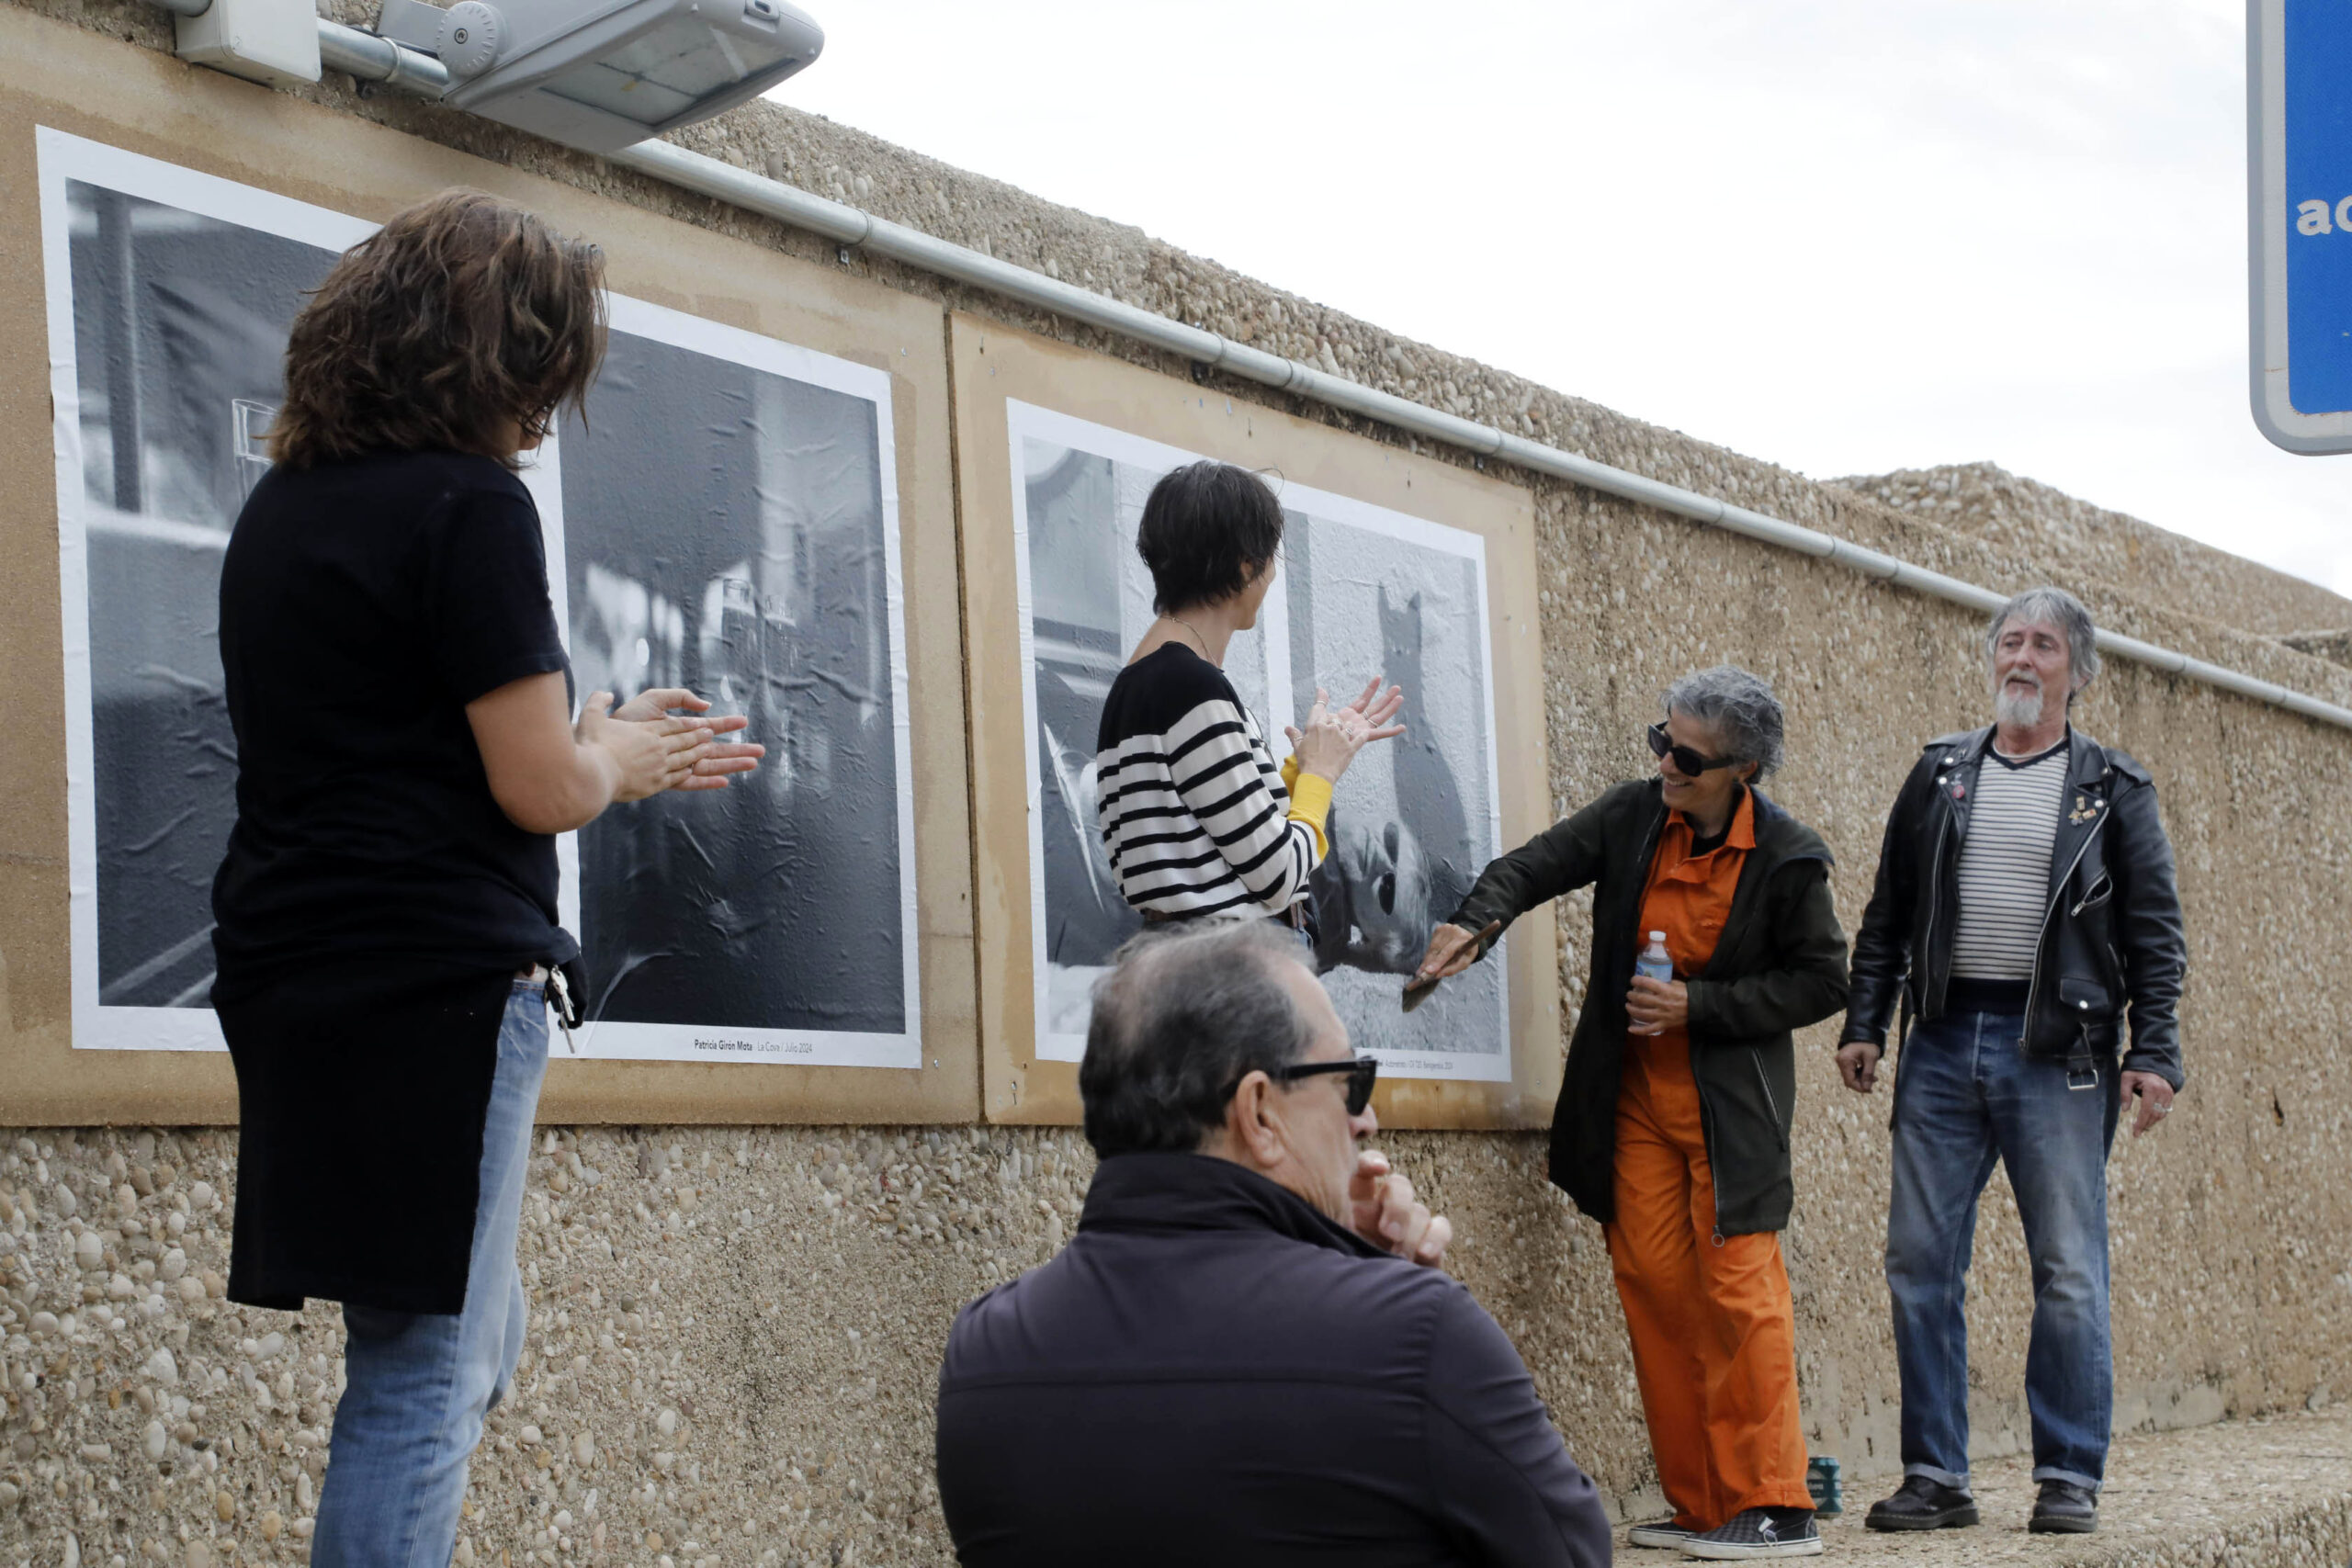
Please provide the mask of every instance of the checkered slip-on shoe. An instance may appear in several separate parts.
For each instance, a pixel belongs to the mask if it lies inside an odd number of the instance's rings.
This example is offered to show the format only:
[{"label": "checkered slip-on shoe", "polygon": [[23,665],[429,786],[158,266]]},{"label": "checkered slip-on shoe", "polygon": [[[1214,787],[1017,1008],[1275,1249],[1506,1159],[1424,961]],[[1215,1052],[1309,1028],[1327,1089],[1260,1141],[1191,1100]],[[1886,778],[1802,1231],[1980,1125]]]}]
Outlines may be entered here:
[{"label": "checkered slip-on shoe", "polygon": [[1744,1511],[1717,1529],[1691,1536],[1678,1544],[1684,1555],[1711,1560],[1738,1560],[1819,1555],[1824,1550],[1812,1510],[1783,1508],[1754,1508]]},{"label": "checkered slip-on shoe", "polygon": [[1676,1524],[1671,1515],[1665,1518],[1634,1526],[1628,1530],[1627,1542],[1631,1547],[1674,1550],[1696,1533]]}]

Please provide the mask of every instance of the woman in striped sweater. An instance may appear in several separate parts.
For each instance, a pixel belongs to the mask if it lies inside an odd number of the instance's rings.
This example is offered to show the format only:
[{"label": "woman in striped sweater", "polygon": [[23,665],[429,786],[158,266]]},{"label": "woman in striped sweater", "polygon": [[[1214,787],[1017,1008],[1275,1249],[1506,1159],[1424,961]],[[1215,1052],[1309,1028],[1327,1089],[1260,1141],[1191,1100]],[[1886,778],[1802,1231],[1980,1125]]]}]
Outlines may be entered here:
[{"label": "woman in striped sweater", "polygon": [[1154,486],[1140,521],[1136,547],[1153,576],[1157,615],[1107,694],[1098,738],[1098,814],[1108,853],[1125,898],[1149,921],[1263,917],[1288,923],[1310,941],[1308,877],[1325,852],[1324,823],[1334,785],[1363,745],[1401,734],[1402,691],[1373,680],[1352,703],[1332,709],[1322,692],[1302,727],[1286,729],[1294,752],[1279,766],[1221,667],[1233,635],[1251,628],[1272,583],[1284,521],[1279,502],[1263,479],[1232,465],[1204,461],[1173,470]]}]

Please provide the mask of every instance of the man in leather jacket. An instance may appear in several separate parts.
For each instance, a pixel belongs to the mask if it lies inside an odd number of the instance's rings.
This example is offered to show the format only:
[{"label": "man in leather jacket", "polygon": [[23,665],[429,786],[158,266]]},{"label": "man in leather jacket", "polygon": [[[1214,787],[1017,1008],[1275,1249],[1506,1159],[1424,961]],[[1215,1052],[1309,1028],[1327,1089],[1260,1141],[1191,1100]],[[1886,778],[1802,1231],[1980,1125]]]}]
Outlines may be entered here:
[{"label": "man in leather jacket", "polygon": [[2040,1495],[2029,1529],[2044,1533],[2095,1529],[2112,1406],[2104,1165],[2123,1108],[2135,1106],[2134,1135],[2157,1126],[2183,1081],[2177,1015],[2187,953],[2172,856],[2149,773],[2136,761],[2071,728],[2068,708],[2099,667],[2089,612],[2062,589],[2034,588],[1995,614],[1986,637],[1996,722],[1928,742],[1888,818],[1875,886],[1852,952],[1850,1003],[1838,1061],[1848,1087],[1869,1093],[1898,1007],[1907,1032],[1895,1073],[1892,1190],[1886,1260],[1902,1391],[1903,1488],[1873,1506],[1865,1522],[1874,1529],[1928,1529],[1978,1522],[1969,1488],[1964,1285],[1979,1197],[1997,1158],[2007,1169],[2023,1221],[2036,1292],[2025,1380]]}]

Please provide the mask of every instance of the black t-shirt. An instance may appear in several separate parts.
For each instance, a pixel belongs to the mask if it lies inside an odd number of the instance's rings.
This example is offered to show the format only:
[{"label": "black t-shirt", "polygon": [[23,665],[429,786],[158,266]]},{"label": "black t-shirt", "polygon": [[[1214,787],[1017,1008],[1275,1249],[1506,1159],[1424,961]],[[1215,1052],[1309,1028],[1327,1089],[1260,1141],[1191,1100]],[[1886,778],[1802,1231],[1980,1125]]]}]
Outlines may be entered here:
[{"label": "black t-shirt", "polygon": [[555,840],[517,828],[495,803],[464,708],[469,702],[521,677],[569,670],[550,604],[539,519],[527,490],[501,465],[479,456],[431,452],[385,455],[264,477],[243,510],[226,553],[220,590],[220,640],[229,712],[239,747],[238,818],[213,889],[219,997],[234,997],[293,965],[378,955],[505,970],[574,957],[578,944],[557,924]]}]

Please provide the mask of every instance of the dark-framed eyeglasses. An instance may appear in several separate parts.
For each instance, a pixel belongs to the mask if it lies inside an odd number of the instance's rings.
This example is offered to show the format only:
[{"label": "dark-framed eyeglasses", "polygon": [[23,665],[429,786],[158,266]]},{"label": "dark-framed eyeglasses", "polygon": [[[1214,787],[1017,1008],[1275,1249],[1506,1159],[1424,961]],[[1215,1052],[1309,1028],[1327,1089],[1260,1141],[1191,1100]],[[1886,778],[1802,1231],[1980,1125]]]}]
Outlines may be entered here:
[{"label": "dark-framed eyeglasses", "polygon": [[1346,1074],[1345,1097],[1346,1111],[1351,1117],[1361,1115],[1369,1104],[1377,1076],[1378,1060],[1372,1057],[1354,1057],[1327,1062],[1295,1064],[1268,1070],[1268,1076],[1278,1082],[1290,1083],[1311,1077],[1334,1074]]},{"label": "dark-framed eyeglasses", "polygon": [[1674,743],[1668,737],[1664,722],[1647,727],[1646,737],[1653,755],[1663,759],[1670,756],[1677,771],[1684,775],[1694,778],[1708,771],[1736,765],[1737,759],[1727,757],[1706,759],[1692,748]]}]

